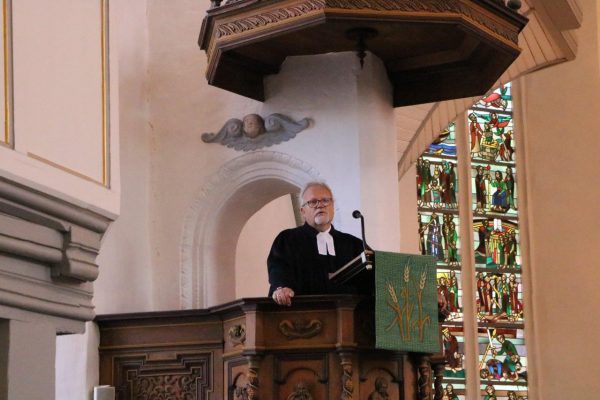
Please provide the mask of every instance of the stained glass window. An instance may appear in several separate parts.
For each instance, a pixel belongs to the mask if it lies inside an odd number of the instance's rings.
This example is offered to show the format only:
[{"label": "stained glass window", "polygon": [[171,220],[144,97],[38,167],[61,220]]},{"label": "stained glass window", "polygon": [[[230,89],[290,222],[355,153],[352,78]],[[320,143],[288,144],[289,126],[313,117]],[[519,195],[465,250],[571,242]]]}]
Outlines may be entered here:
[{"label": "stained glass window", "polygon": [[459,209],[457,198],[458,188],[456,140],[455,142],[456,128],[455,124],[450,124],[429,147],[417,162],[417,189],[420,249],[421,254],[436,256],[438,265],[437,280],[438,293],[445,299],[450,313],[442,328],[443,345],[447,363],[445,373],[445,385],[450,394],[465,392],[463,316],[462,282],[460,256],[460,241],[458,233],[460,228]]},{"label": "stained glass window", "polygon": [[515,160],[517,137],[513,124],[511,84],[498,89],[475,104],[467,113],[469,132],[471,161],[473,225],[476,278],[476,305],[478,325],[479,353],[479,371],[482,397],[504,399],[527,398],[527,361],[524,337],[524,318],[522,297],[520,239],[519,230],[517,170]]},{"label": "stained glass window", "polygon": [[[417,192],[420,246],[421,253],[435,256],[438,260],[438,291],[446,300],[450,314],[442,327],[443,348],[447,364],[444,379],[445,396],[450,399],[465,399],[466,379],[473,379],[473,375],[464,370],[465,345],[464,320],[477,320],[478,371],[473,371],[480,380],[480,399],[527,399],[527,354],[524,337],[524,318],[521,251],[520,244],[518,187],[516,157],[518,135],[513,124],[512,91],[511,84],[506,84],[475,104],[466,113],[466,134],[469,138],[470,165],[462,166],[457,164],[456,125],[451,123],[421,156],[417,163]],[[472,300],[462,298],[461,242],[458,232],[461,223],[472,225],[475,278],[475,315],[463,315],[463,302]],[[460,205],[457,200],[458,168],[465,168],[471,171],[471,204]],[[460,215],[460,210],[471,206],[473,221]]]}]

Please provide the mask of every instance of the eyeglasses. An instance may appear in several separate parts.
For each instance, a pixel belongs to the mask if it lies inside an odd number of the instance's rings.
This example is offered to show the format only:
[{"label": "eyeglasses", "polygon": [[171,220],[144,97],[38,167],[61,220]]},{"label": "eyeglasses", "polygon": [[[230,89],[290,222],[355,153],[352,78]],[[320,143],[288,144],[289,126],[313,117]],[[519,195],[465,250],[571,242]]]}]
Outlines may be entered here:
[{"label": "eyeglasses", "polygon": [[321,199],[312,199],[304,203],[302,206],[303,207],[307,205],[311,208],[316,208],[320,206],[328,207],[333,201],[333,199],[331,198],[323,198]]}]

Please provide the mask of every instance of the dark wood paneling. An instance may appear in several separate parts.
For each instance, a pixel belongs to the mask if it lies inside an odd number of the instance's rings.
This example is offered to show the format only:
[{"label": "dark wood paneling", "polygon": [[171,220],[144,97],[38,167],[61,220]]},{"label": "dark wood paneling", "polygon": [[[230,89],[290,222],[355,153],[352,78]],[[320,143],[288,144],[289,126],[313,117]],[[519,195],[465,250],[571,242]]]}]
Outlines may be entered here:
[{"label": "dark wood paneling", "polygon": [[[277,306],[269,299],[245,299],[206,310],[165,312],[99,316],[96,321],[100,330],[100,384],[115,385],[118,400],[182,399],[275,400],[286,399],[292,394],[308,391],[314,400],[335,399],[366,399],[374,389],[377,378],[385,379],[390,400],[413,399],[418,390],[417,383],[418,372],[412,360],[418,360],[423,365],[422,358],[402,353],[373,349],[369,323],[364,327],[359,321],[372,321],[372,301],[349,295],[332,296],[299,296],[291,308]],[[366,329],[368,333],[357,332]]]}]

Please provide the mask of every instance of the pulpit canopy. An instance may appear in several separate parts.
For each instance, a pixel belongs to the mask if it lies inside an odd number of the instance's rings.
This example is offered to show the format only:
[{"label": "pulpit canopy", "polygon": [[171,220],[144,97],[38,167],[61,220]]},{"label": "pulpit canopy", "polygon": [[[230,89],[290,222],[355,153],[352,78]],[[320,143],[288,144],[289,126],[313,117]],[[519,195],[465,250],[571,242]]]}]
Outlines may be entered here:
[{"label": "pulpit canopy", "polygon": [[263,82],[265,75],[277,74],[284,60],[289,56],[313,55],[334,52],[357,51],[357,66],[369,52],[382,60],[393,88],[393,107],[480,95],[486,92],[519,55],[518,36],[528,20],[518,13],[519,1],[509,0],[508,5],[502,0],[228,0],[214,0],[204,19],[198,45],[207,52],[208,62],[206,76],[209,84],[260,101],[265,101]]}]

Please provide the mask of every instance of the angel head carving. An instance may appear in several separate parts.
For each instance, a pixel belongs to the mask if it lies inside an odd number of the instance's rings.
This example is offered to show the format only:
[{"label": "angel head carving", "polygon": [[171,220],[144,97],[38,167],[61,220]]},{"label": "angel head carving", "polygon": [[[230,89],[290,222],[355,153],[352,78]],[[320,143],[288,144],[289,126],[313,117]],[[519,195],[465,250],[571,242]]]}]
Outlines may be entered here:
[{"label": "angel head carving", "polygon": [[241,119],[233,118],[227,121],[218,133],[206,133],[202,134],[202,140],[206,143],[219,143],[228,147],[244,151],[254,150],[280,143],[294,138],[296,134],[304,130],[310,126],[311,122],[307,117],[297,122],[289,117],[275,113],[263,119],[259,114],[248,114]]},{"label": "angel head carving", "polygon": [[244,117],[242,121],[243,125],[243,131],[244,135],[250,138],[255,138],[262,134],[266,132],[264,120],[260,115],[256,114],[249,114]]}]

